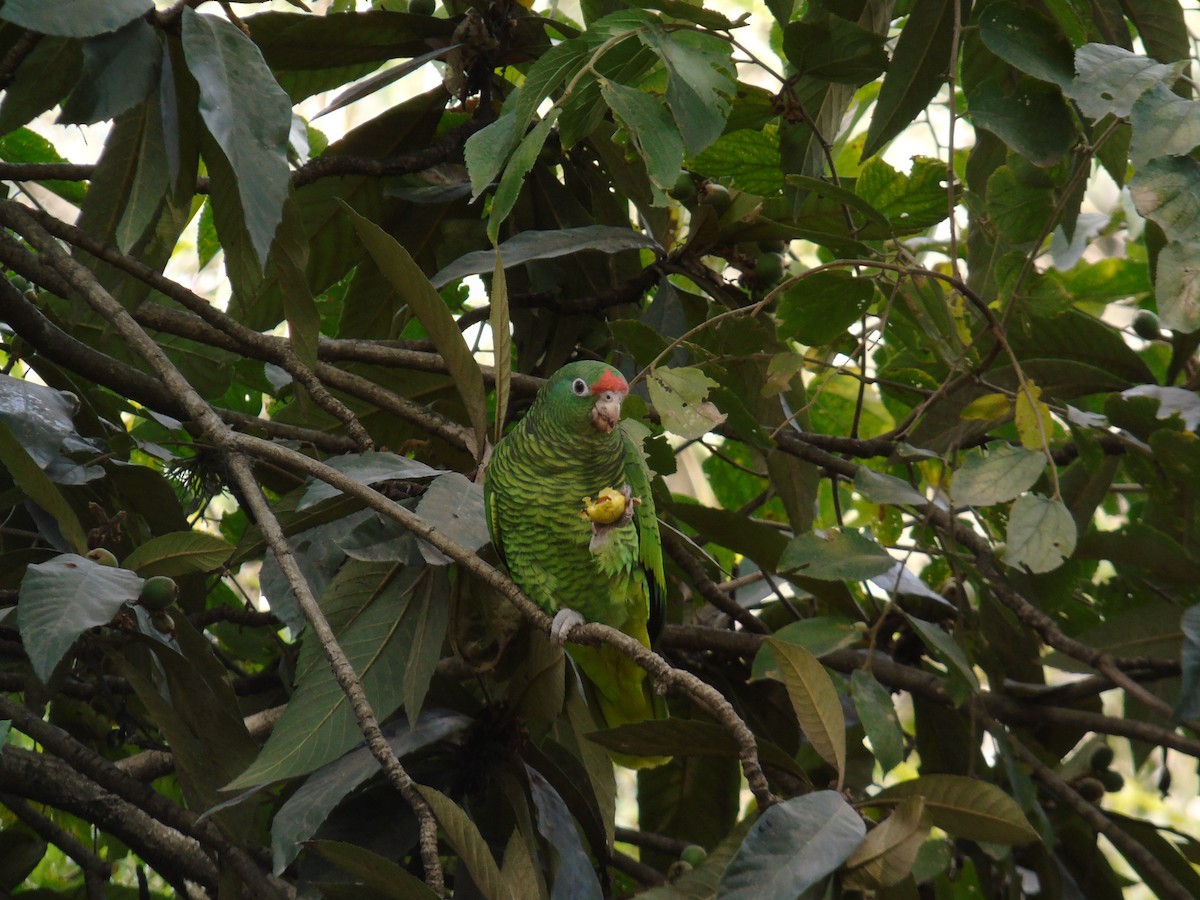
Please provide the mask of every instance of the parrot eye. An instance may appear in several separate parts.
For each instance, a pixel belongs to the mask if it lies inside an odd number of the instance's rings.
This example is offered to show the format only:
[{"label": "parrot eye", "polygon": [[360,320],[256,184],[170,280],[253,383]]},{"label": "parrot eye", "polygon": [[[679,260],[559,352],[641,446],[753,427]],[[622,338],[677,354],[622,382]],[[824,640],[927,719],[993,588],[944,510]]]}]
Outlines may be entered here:
[{"label": "parrot eye", "polygon": [[577,396],[586,396],[589,392],[589,387],[586,381],[581,378],[576,378],[572,383],[571,388],[573,393]]}]

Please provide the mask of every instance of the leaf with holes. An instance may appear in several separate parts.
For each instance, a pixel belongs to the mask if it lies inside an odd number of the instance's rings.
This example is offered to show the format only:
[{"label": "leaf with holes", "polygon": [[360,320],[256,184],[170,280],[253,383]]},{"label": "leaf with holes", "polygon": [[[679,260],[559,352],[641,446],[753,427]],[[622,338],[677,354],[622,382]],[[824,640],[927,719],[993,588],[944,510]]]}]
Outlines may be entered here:
[{"label": "leaf with holes", "polygon": [[1031,492],[1017,499],[1010,514],[1006,536],[1007,547],[1003,561],[1011,567],[1023,567],[1036,574],[1054,570],[1074,552],[1077,538],[1076,526],[1070,512],[1061,500],[1045,498]]}]

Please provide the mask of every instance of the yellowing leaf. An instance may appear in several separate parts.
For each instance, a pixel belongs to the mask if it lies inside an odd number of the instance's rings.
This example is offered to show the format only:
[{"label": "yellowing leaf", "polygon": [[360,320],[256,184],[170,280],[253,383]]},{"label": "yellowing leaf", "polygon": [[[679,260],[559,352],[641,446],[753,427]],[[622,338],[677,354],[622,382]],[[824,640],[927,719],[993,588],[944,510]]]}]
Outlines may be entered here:
[{"label": "yellowing leaf", "polygon": [[1053,424],[1048,406],[1040,400],[1041,390],[1032,380],[1026,380],[1022,389],[1017,392],[1015,407],[1015,421],[1022,444],[1027,449],[1034,450],[1043,448],[1052,432]]},{"label": "yellowing leaf", "polygon": [[979,420],[988,421],[1006,418],[1012,411],[1012,402],[1005,394],[997,393],[989,393],[977,398],[969,403],[962,411],[960,415],[963,420]]},{"label": "yellowing leaf", "polygon": [[919,796],[911,796],[900,803],[890,816],[872,829],[862,843],[846,861],[848,872],[846,887],[857,887],[872,890],[896,884],[910,873],[918,851],[928,835],[933,822],[925,810],[924,800]]},{"label": "yellowing leaf", "polygon": [[769,638],[766,643],[774,651],[778,669],[778,678],[786,687],[799,723],[809,741],[822,758],[838,770],[838,789],[840,790],[846,762],[845,720],[838,694],[825,668],[812,653],[797,645]]}]

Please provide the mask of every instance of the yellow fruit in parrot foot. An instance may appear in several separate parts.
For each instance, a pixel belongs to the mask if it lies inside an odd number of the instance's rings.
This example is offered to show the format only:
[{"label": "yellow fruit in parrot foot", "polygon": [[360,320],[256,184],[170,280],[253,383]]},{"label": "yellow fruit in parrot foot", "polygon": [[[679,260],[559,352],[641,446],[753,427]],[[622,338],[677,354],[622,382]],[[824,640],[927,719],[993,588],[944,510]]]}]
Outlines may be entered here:
[{"label": "yellow fruit in parrot foot", "polygon": [[610,487],[602,490],[594,501],[589,497],[583,498],[583,509],[580,514],[581,518],[587,519],[598,525],[610,525],[621,519],[625,514],[627,506],[626,496],[622,492]]}]

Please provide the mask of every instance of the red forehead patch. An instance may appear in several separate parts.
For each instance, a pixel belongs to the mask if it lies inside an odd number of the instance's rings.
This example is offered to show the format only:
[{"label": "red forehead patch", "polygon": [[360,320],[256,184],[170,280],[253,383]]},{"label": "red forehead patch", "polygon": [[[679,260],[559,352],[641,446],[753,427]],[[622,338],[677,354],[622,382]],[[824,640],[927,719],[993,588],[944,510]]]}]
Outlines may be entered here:
[{"label": "red forehead patch", "polygon": [[597,395],[606,391],[614,391],[624,393],[628,393],[628,384],[623,377],[611,370],[607,370],[596,382],[591,385],[591,394]]}]

